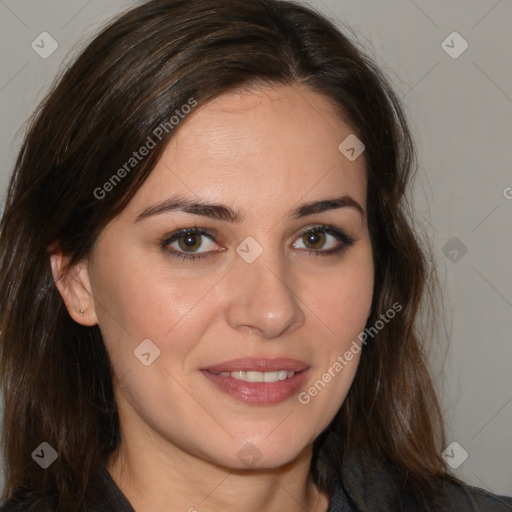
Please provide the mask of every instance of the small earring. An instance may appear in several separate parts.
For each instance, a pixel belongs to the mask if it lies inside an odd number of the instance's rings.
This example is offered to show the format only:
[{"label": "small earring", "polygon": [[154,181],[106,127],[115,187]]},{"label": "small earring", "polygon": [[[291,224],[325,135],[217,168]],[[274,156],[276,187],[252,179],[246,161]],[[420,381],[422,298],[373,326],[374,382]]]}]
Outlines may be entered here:
[{"label": "small earring", "polygon": [[80,316],[83,316],[84,315],[84,311],[85,310],[81,309],[79,311]]}]

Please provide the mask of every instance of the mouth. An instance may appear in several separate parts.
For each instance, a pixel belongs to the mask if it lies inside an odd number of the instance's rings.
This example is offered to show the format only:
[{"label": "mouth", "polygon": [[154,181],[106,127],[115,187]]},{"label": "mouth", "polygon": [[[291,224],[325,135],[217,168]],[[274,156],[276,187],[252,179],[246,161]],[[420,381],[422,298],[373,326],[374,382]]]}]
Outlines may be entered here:
[{"label": "mouth", "polygon": [[222,363],[202,369],[201,373],[213,384],[215,389],[224,393],[239,401],[254,405],[269,405],[278,403],[288,399],[297,393],[308,377],[310,372],[310,367],[304,363],[296,360],[283,358],[277,359],[261,359],[252,358],[248,359],[240,359]]}]

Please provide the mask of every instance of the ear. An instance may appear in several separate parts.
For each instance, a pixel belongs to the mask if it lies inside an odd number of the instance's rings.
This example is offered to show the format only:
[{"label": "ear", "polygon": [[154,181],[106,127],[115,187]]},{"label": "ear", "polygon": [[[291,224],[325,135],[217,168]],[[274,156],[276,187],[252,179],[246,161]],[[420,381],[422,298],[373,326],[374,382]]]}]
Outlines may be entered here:
[{"label": "ear", "polygon": [[62,256],[62,252],[58,251],[50,254],[50,259],[53,276],[57,287],[65,303],[67,309],[70,315],[77,323],[87,326],[92,326],[98,323],[95,309],[94,298],[91,286],[88,265],[88,261],[84,260],[72,267],[68,268],[69,259]]}]

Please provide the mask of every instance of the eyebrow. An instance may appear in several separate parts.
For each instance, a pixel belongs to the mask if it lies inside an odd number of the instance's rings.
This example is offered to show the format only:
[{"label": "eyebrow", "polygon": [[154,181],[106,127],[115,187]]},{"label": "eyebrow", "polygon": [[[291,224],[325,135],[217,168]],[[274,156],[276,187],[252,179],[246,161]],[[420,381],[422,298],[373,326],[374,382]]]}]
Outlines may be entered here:
[{"label": "eyebrow", "polygon": [[[155,204],[146,208],[136,217],[134,222],[136,223],[153,216],[175,211],[180,211],[197,215],[205,216],[213,219],[235,223],[242,223],[245,219],[245,215],[238,211],[226,205],[215,203],[208,203],[180,196],[176,196]],[[309,202],[299,206],[290,212],[290,217],[294,219],[299,219],[309,215],[346,207],[350,207],[356,209],[364,219],[366,215],[364,210],[360,204],[354,199],[346,194],[337,198],[327,199]]]}]

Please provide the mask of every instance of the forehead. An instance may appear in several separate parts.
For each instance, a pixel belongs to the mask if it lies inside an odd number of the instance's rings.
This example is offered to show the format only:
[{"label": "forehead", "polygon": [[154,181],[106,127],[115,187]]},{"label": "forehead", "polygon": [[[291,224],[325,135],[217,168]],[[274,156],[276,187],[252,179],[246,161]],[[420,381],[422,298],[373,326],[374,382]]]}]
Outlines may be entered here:
[{"label": "forehead", "polygon": [[134,198],[133,209],[150,201],[160,201],[172,194],[178,193],[199,199],[207,199],[225,203],[257,203],[262,209],[275,204],[291,205],[302,198],[307,199],[345,194],[353,195],[365,208],[366,180],[364,154],[352,162],[339,151],[339,144],[354,132],[353,128],[340,117],[328,99],[303,85],[269,86],[233,91],[217,97],[198,108],[183,121],[149,177]]}]

